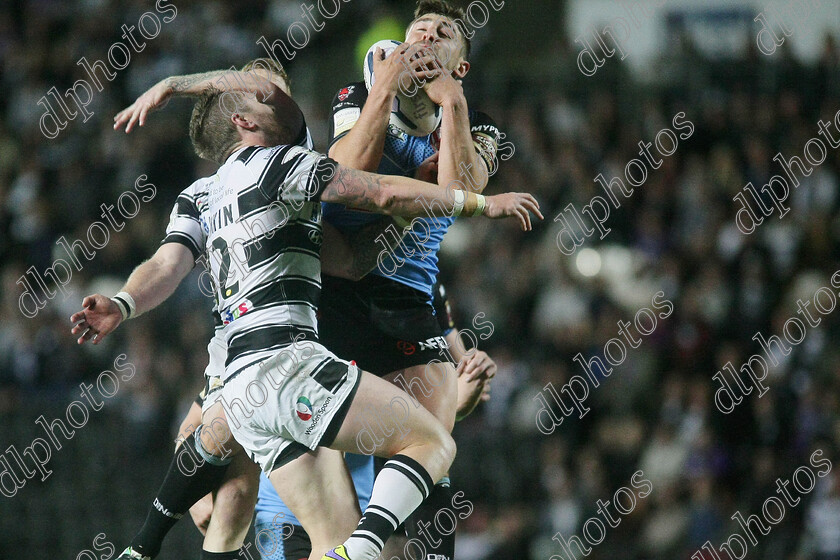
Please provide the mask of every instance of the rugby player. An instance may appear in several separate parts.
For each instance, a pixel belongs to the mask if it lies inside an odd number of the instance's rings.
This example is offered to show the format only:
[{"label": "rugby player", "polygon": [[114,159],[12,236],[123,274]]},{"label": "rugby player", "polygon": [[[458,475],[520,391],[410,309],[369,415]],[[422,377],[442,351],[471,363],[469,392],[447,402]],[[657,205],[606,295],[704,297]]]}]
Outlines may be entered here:
[{"label": "rugby player", "polygon": [[[250,522],[247,514],[243,516],[238,512],[251,512],[256,493],[249,461],[238,460],[226,474],[226,481],[220,488],[212,487],[225,473],[226,461],[209,460],[199,464],[187,478],[179,466],[185,458],[175,455],[160,490],[151,504],[144,524],[119,559],[151,559],[157,555],[166,534],[203,489],[215,491],[218,508],[211,528],[212,496],[208,496],[189,510],[194,517],[202,516],[196,523],[206,536],[205,549],[236,550],[242,544]],[[312,147],[311,137],[297,105],[285,96],[291,96],[288,77],[282,67],[269,59],[257,59],[246,64],[240,73],[222,70],[184,76],[174,76],[161,81],[142,95],[130,106],[115,116],[115,130],[124,125],[127,134],[137,124],[144,126],[149,113],[166,105],[172,96],[198,95],[212,87],[235,90],[240,87],[272,102],[277,127],[283,128],[286,138],[308,148]],[[328,224],[324,224],[323,270],[337,276],[356,279],[375,266],[375,251],[354,253],[353,248],[375,247],[374,239],[380,232],[378,227],[354,234],[347,242]],[[210,357],[205,373],[207,387],[182,423],[177,444],[192,435],[201,418],[201,407],[211,386],[218,387],[226,352],[222,341],[217,335],[208,346]],[[417,179],[435,181],[434,162],[430,160],[419,167]],[[464,395],[481,395],[481,385],[464,381]],[[420,78],[425,75],[419,60],[411,63]],[[269,80],[280,89],[276,93],[265,87]],[[216,316],[217,329],[223,322]],[[299,121],[299,130],[293,127]]]},{"label": "rugby player", "polygon": [[[442,0],[420,0],[406,32],[406,40],[386,59],[378,48],[374,55],[373,67],[376,79],[368,92],[364,82],[349,83],[339,90],[333,101],[329,155],[343,166],[390,175],[411,176],[422,162],[436,154],[439,185],[459,185],[481,193],[495,169],[499,130],[487,115],[469,109],[460,82],[469,72],[470,41],[463,26],[464,12]],[[451,432],[455,419],[458,375],[437,321],[432,303],[440,244],[453,218],[424,217],[413,221],[413,228],[394,252],[389,266],[380,266],[358,282],[323,274],[320,335],[326,346],[401,387],[425,407]],[[389,123],[391,108],[401,82],[405,85],[406,57],[433,61],[424,88],[430,99],[441,107],[442,117],[440,128],[426,137],[411,136]],[[405,522],[409,536],[418,537],[422,526],[429,526],[437,512],[451,503],[453,491],[447,478],[441,478],[427,501]],[[326,204],[323,219],[346,233],[380,219],[377,215],[356,212],[352,205]],[[443,355],[447,370],[443,385],[431,388],[425,381],[426,363]],[[451,560],[454,552],[454,533],[432,537],[440,545],[426,551],[430,558]]]},{"label": "rugby player", "polygon": [[[240,300],[259,301],[224,328],[228,352],[226,372],[231,377],[221,392],[239,403],[247,387],[282,365],[285,358],[296,362],[295,375],[284,381],[269,401],[242,423],[234,422],[234,433],[277,485],[288,479],[304,452],[330,440],[338,448],[355,449],[355,408],[389,402],[397,390],[339,359],[317,343],[314,321],[314,301],[318,289],[300,291],[294,304],[271,292],[271,286],[289,279],[289,272],[301,272],[299,281],[317,285],[317,235],[292,237],[307,231],[319,232],[320,207],[316,200],[348,202],[366,209],[419,216],[425,209],[414,199],[454,197],[455,204],[440,213],[480,210],[481,199],[468,192],[441,193],[441,189],[415,181],[364,174],[345,169],[312,152],[287,146],[270,149],[258,147],[278,143],[271,137],[270,113],[250,100],[243,101],[248,109],[225,119],[219,106],[219,92],[203,97],[194,113],[198,118],[192,136],[201,153],[223,164],[216,176],[195,182],[180,198],[169,229],[168,246],[179,246],[169,275],[179,280],[188,272],[201,247],[222,252],[221,263],[211,262],[219,293],[220,314],[241,308]],[[437,423],[420,409],[409,420],[412,435],[398,444],[389,438],[381,452],[388,455],[404,452],[387,463],[375,486],[370,505],[380,513],[368,513],[346,545],[354,559],[374,557],[384,535],[421,501],[430,476],[439,477],[449,462],[451,441],[442,436]],[[105,335],[119,323],[122,310],[127,316],[158,303],[174,289],[170,278],[165,290],[149,290],[140,268],[114,301],[99,295],[88,297],[73,332],[82,333],[80,342]],[[253,248],[260,239],[266,241],[269,237],[249,235],[247,218],[268,220],[269,233],[286,233],[248,260],[257,270],[229,285],[229,246],[240,239],[229,237],[238,233]],[[274,398],[289,397],[290,382],[307,390],[321,407],[307,431],[288,421],[277,427],[280,403]],[[510,194],[487,198],[485,214],[492,217],[517,215],[525,229],[529,226],[528,208],[539,212],[530,195]],[[219,225],[207,236],[199,223],[213,223],[214,212],[230,209],[239,219],[242,202],[247,200],[245,219]],[[293,324],[265,326],[264,319],[277,320],[278,314]],[[301,373],[314,370],[331,389]],[[308,354],[295,346],[300,337],[316,355]],[[259,199],[267,191],[278,197],[272,201]],[[248,171],[261,178],[253,185]],[[278,332],[285,337],[278,350]],[[354,377],[362,390],[355,394]],[[129,293],[137,291],[140,304]],[[250,335],[270,335],[270,340]],[[291,241],[304,246],[287,246]],[[263,445],[266,439],[276,445]]]},{"label": "rugby player", "polygon": [[[218,313],[214,313],[216,333],[208,345],[209,359],[205,374],[205,388],[198,400],[197,414],[189,413],[179,429],[176,452],[161,486],[150,506],[143,526],[119,558],[149,560],[157,556],[166,534],[198,497],[212,490],[219,506],[211,528],[209,515],[206,520],[204,550],[209,551],[231,551],[239,549],[250,525],[249,515],[257,496],[256,465],[245,457],[236,455],[229,459],[203,460],[186,474],[182,465],[195,463],[183,455],[191,456],[194,445],[193,431],[201,422],[201,405],[209,388],[216,386],[223,375],[226,350],[220,331],[223,323]],[[304,119],[296,103],[290,101],[290,83],[284,69],[270,59],[257,59],[246,64],[240,73],[222,70],[184,76],[173,76],[161,81],[142,95],[130,106],[116,115],[114,129],[124,126],[127,134],[137,125],[143,126],[150,112],[162,108],[174,96],[197,96],[213,87],[235,91],[239,86],[256,94],[260,100],[270,104],[282,142],[312,148],[312,140]],[[364,263],[364,256],[346,252],[354,247],[370,246],[378,233],[375,229],[346,243],[331,226],[322,225],[324,237],[322,252],[324,268],[338,275],[358,274],[376,265],[370,258]],[[189,444],[186,449],[179,447],[185,439]],[[216,437],[223,440],[229,436],[224,434]],[[267,87],[270,81],[276,88]]]}]

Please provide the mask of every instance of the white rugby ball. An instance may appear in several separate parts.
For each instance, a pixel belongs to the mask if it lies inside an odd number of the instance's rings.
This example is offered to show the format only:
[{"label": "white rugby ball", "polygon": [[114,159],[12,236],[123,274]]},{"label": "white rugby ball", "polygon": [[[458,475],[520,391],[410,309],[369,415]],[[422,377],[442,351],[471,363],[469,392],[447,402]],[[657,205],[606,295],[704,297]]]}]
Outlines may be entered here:
[{"label": "white rugby ball", "polygon": [[[440,125],[442,115],[441,108],[429,99],[425,91],[404,77],[403,84],[406,90],[416,90],[413,95],[408,96],[401,86],[394,99],[389,122],[394,126],[412,136],[427,136],[436,130]],[[387,58],[401,42],[390,40],[382,40],[371,46],[366,55],[363,69],[365,82],[368,92],[375,81],[373,66],[374,55],[377,47],[382,49]]]}]

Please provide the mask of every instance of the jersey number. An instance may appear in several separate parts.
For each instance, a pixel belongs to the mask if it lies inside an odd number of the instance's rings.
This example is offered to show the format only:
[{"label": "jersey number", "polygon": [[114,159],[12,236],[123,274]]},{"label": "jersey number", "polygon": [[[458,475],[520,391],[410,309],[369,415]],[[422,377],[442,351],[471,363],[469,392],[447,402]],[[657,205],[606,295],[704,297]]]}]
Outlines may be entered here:
[{"label": "jersey number", "polygon": [[219,283],[222,296],[226,298],[234,295],[238,292],[239,286],[238,281],[229,287],[226,286],[230,269],[231,259],[228,246],[225,240],[218,236],[212,243],[212,247],[220,252],[221,258],[221,264],[219,276]]}]

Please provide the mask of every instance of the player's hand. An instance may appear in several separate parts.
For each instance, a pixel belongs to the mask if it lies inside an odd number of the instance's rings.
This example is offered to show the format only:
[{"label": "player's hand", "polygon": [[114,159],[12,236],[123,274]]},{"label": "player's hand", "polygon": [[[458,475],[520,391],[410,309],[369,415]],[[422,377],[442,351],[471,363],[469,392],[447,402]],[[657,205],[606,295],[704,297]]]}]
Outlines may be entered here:
[{"label": "player's hand", "polygon": [[491,383],[488,379],[483,386],[483,391],[480,400],[482,402],[488,402],[491,398]]},{"label": "player's hand", "polygon": [[162,80],[144,93],[131,105],[117,114],[114,118],[114,129],[117,130],[126,123],[125,133],[130,132],[138,122],[140,126],[144,126],[148,113],[155,110],[162,108],[166,105],[174,93],[174,89],[166,83],[166,80]]},{"label": "player's hand", "polygon": [[433,54],[427,50],[418,52],[418,48],[406,43],[402,43],[386,58],[382,49],[378,48],[374,51],[373,65],[375,80],[372,88],[385,87],[393,96],[401,87],[407,94],[417,88],[415,84],[437,77],[442,73]]},{"label": "player's hand", "polygon": [[440,106],[461,100],[465,100],[462,84],[450,74],[444,72],[433,80],[427,81],[423,88],[432,102]]},{"label": "player's hand", "polygon": [[415,173],[415,179],[429,183],[437,184],[439,152],[436,152],[424,160],[418,167]]},{"label": "player's hand", "polygon": [[504,193],[504,194],[489,196],[486,197],[486,206],[483,215],[492,219],[499,219],[509,217],[517,217],[524,232],[532,230],[530,212],[534,213],[541,220],[544,218],[539,209],[539,204],[533,196],[527,193]]},{"label": "player's hand", "polygon": [[460,377],[462,374],[468,382],[478,378],[489,380],[497,373],[497,365],[487,353],[483,351],[475,350],[470,354],[464,356],[458,364],[456,369]]},{"label": "player's hand", "polygon": [[70,321],[75,324],[71,331],[72,335],[81,334],[77,341],[78,344],[83,344],[90,339],[94,345],[99,343],[119,325],[122,320],[122,315],[116,303],[101,294],[84,297],[82,310],[72,315]]},{"label": "player's hand", "polygon": [[189,512],[197,528],[202,533],[200,534],[205,535],[210,521],[213,510],[213,497],[212,493],[208,493],[191,507],[190,506]]}]

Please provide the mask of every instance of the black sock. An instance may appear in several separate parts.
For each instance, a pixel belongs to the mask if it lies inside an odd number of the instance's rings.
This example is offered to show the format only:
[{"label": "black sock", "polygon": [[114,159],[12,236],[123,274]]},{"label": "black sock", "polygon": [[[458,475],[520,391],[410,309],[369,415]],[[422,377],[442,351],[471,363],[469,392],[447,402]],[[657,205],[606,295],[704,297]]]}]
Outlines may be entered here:
[{"label": "black sock", "polygon": [[436,524],[436,517],[440,511],[446,509],[451,511],[453,493],[448,476],[435,485],[430,495],[405,521],[406,532],[409,539],[418,539],[423,545],[427,552],[427,557],[431,555],[435,558],[446,558],[446,560],[452,560],[454,556],[455,536],[454,525],[449,535],[444,532],[449,530],[454,515],[442,515],[439,524],[441,531]]},{"label": "black sock", "polygon": [[196,443],[195,437],[192,433],[177,450],[164,480],[150,508],[143,527],[131,542],[131,547],[145,556],[154,558],[159,553],[164,537],[175,524],[199,499],[220,486],[228,465],[214,465],[200,456],[195,447]]}]

